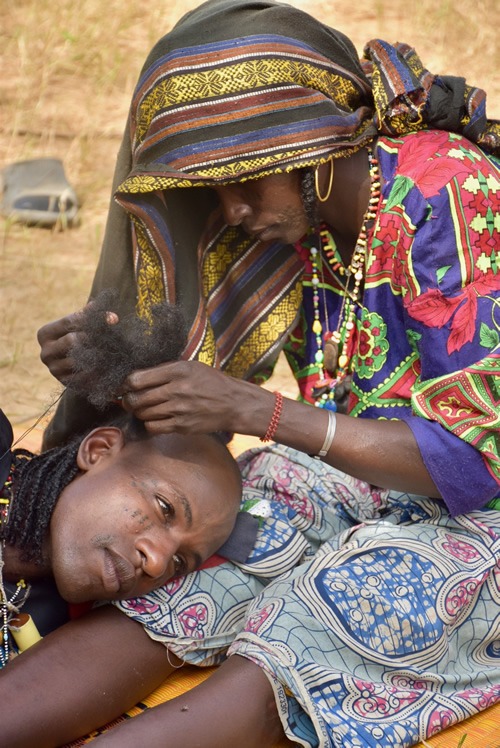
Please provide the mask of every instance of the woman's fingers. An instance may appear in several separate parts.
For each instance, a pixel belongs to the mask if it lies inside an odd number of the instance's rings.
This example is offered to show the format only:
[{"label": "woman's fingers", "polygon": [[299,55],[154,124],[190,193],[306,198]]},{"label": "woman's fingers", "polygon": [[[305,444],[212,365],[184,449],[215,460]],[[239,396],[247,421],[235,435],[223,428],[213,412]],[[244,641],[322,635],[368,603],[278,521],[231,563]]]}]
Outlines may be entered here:
[{"label": "woman's fingers", "polygon": [[177,431],[181,433],[203,433],[229,429],[228,384],[232,379],[226,375],[199,362],[189,361],[161,364],[155,368],[133,372],[124,383],[122,401],[124,408],[145,422],[147,429],[155,433]]},{"label": "woman's fingers", "polygon": [[38,331],[37,336],[40,347],[40,358],[54,377],[63,382],[72,374],[73,367],[70,352],[78,337],[77,326],[77,314],[73,314],[45,325]]},{"label": "woman's fingers", "polygon": [[[55,378],[65,384],[73,374],[73,361],[71,357],[71,351],[84,333],[81,332],[81,310],[44,325],[37,331],[37,337],[40,348],[40,358]],[[108,324],[115,324],[119,319],[115,312],[106,312]]]}]

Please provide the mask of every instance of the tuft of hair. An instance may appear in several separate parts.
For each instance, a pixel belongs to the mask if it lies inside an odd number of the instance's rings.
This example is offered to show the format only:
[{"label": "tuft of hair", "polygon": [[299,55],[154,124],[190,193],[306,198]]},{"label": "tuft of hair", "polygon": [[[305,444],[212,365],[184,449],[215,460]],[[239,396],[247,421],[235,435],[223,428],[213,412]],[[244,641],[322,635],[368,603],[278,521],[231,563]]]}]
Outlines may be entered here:
[{"label": "tuft of hair", "polygon": [[121,386],[126,378],[132,371],[152,367],[165,362],[178,360],[186,344],[187,338],[185,321],[180,307],[166,302],[152,306],[149,320],[133,314],[120,317],[115,324],[110,323],[108,312],[118,313],[118,293],[110,289],[102,292],[90,302],[82,312],[79,320],[82,333],[69,353],[73,361],[74,375],[67,384],[68,388],[86,399],[98,409],[103,410],[119,396]]}]

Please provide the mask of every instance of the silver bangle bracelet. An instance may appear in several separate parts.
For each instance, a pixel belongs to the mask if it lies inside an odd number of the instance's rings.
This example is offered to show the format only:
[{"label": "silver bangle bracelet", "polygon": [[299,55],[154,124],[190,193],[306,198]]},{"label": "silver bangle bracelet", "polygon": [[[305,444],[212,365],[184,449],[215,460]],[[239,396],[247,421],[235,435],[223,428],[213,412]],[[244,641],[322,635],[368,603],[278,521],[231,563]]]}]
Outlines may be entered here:
[{"label": "silver bangle bracelet", "polygon": [[316,457],[318,459],[322,458],[326,456],[332,444],[335,435],[336,429],[336,416],[334,411],[328,410],[328,426],[324,442]]}]

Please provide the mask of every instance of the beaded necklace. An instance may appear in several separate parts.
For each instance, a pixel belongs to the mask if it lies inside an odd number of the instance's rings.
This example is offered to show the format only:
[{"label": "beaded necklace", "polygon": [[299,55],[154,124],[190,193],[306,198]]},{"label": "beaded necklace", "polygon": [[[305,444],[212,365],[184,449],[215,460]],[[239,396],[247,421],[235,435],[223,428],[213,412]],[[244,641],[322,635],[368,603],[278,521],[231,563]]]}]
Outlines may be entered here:
[{"label": "beaded necklace", "polygon": [[[0,544],[0,618],[1,634],[2,640],[0,644],[0,667],[2,668],[7,664],[9,659],[10,645],[9,622],[12,617],[18,614],[21,607],[27,600],[31,587],[22,578],[17,582],[15,591],[8,600],[4,584],[3,577],[4,560],[3,555],[5,544],[3,539]],[[0,492],[0,532],[7,525],[12,497],[13,469]]]},{"label": "beaded necklace", "polygon": [[[372,151],[368,149],[370,180],[370,195],[362,226],[349,265],[345,267],[329,232],[323,228],[319,232],[319,246],[310,248],[310,258],[312,270],[313,300],[314,317],[312,327],[316,339],[317,349],[315,355],[315,362],[318,368],[318,380],[312,391],[316,407],[338,410],[334,392],[349,374],[354,342],[353,335],[356,325],[355,316],[357,307],[362,307],[360,299],[364,276],[368,234],[375,218],[380,195],[380,180],[377,160]],[[324,261],[328,263],[342,290],[342,302],[336,331],[328,330],[328,315],[325,298],[323,298],[323,310],[324,324],[321,319],[319,285],[325,286],[319,281]]]}]

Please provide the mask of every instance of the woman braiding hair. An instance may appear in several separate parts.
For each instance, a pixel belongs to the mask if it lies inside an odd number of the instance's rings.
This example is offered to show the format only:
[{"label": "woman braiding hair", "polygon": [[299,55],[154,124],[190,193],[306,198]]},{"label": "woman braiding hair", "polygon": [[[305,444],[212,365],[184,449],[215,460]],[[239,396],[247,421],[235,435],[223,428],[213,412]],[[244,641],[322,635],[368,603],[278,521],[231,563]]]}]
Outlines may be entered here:
[{"label": "woman braiding hair", "polygon": [[[114,177],[115,201],[111,204],[106,233],[91,295],[105,288],[117,288],[123,313],[137,308],[143,314],[162,297],[182,305],[189,327],[189,342],[182,357],[196,359],[240,377],[261,383],[270,376],[277,355],[294,329],[301,304],[303,263],[290,243],[259,241],[259,236],[249,236],[241,224],[227,226],[215,210],[218,202],[211,188],[223,184],[245,183],[263,176],[304,169],[318,170],[326,182],[329,165],[375,141],[378,135],[398,136],[434,127],[460,132],[489,152],[500,153],[500,125],[486,119],[486,96],[482,90],[466,85],[464,79],[430,74],[410,46],[375,40],[367,44],[362,61],[348,37],[295,8],[275,2],[226,2],[218,0],[206,3],[185,16],[149,53],[132,100],[130,114]],[[46,444],[56,443],[78,428],[78,423],[97,416],[68,392],[45,436]],[[310,400],[314,360],[291,364],[305,399]],[[59,364],[49,347],[42,345],[42,355],[57,376]],[[317,219],[318,197],[309,195],[306,209],[311,222]],[[205,44],[199,41],[199,28],[203,28]]]}]

